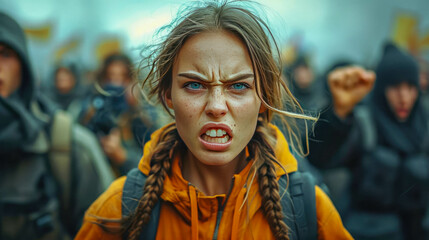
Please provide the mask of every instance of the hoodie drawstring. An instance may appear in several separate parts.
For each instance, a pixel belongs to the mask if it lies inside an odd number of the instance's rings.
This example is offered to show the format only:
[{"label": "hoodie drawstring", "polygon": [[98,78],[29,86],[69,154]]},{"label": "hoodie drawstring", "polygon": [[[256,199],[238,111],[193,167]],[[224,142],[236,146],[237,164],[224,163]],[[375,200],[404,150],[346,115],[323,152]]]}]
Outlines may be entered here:
[{"label": "hoodie drawstring", "polygon": [[235,240],[238,239],[239,217],[240,219],[241,208],[244,198],[246,192],[246,188],[242,188],[237,198],[235,205],[234,213],[233,218],[232,229],[231,236],[231,240]]},{"label": "hoodie drawstring", "polygon": [[198,212],[197,199],[197,195],[195,187],[191,185],[189,185],[190,200],[191,206],[191,232],[192,240],[198,240]]}]

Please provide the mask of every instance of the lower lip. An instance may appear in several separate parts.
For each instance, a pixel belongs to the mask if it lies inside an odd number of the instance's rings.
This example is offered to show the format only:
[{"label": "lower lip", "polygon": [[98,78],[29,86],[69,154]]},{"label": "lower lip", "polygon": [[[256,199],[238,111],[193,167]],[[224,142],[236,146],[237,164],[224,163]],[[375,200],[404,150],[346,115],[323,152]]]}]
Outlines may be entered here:
[{"label": "lower lip", "polygon": [[403,117],[409,116],[407,115],[409,114],[407,110],[398,110],[397,112],[398,116]]},{"label": "lower lip", "polygon": [[231,144],[231,142],[232,138],[229,139],[228,142],[224,143],[216,143],[208,142],[204,140],[200,137],[198,139],[207,150],[214,151],[225,151]]}]

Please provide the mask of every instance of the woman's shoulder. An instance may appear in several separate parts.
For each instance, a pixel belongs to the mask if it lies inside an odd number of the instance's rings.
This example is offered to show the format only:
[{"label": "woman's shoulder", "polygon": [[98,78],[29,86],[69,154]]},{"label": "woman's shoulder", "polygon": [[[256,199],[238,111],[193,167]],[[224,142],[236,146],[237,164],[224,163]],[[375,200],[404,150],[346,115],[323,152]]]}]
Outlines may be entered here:
[{"label": "woman's shoulder", "polygon": [[122,190],[125,183],[126,178],[127,177],[123,176],[114,181],[104,193],[99,196],[86,212],[82,226],[79,231],[75,239],[87,239],[91,238],[98,239],[120,239],[117,234],[109,234],[102,229],[98,224],[104,220],[113,220],[108,226],[116,227],[113,225],[117,225],[122,217],[121,201],[122,197]]},{"label": "woman's shoulder", "polygon": [[112,217],[115,218],[121,218],[121,203],[123,187],[125,183],[126,175],[115,180],[104,193],[100,195],[97,199],[90,207],[87,211],[85,215],[94,215],[99,217],[108,218]]},{"label": "woman's shoulder", "polygon": [[316,185],[315,187],[316,203],[317,216],[318,234],[318,239],[354,239],[345,228],[343,225],[341,218],[338,212],[330,199],[323,190]]},{"label": "woman's shoulder", "polygon": [[126,177],[124,176],[114,181],[106,191],[101,195],[98,198],[90,207],[86,212],[82,226],[79,231],[75,239],[121,239],[119,234],[110,234],[103,230],[99,225],[102,225],[114,228],[120,228],[119,224],[122,217],[121,201],[122,197],[122,190],[125,183]]}]

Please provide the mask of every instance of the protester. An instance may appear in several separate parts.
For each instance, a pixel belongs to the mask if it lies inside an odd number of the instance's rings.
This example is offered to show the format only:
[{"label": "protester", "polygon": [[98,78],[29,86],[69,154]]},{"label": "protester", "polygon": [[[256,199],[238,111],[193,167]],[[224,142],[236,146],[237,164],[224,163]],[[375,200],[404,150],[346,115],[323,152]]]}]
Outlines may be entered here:
[{"label": "protester", "polygon": [[133,82],[133,69],[131,60],[125,54],[112,54],[106,58],[101,69],[98,82],[101,88],[95,90],[93,95],[88,98],[81,116],[81,122],[97,134],[105,154],[108,158],[118,177],[124,175],[131,169],[137,167],[143,151],[143,144],[148,140],[153,128],[152,117],[148,113],[143,111],[137,100],[139,92],[133,90],[132,86]]},{"label": "protester", "polygon": [[106,189],[114,178],[105,162],[100,147],[92,133],[72,121],[71,117],[53,108],[52,103],[41,97],[36,89],[26,45],[26,39],[22,29],[12,18],[0,12],[0,157],[0,239],[66,239],[75,235],[80,226],[85,210],[98,195]]},{"label": "protester", "polygon": [[50,98],[63,110],[68,112],[73,118],[73,119],[77,119],[81,111],[83,98],[87,92],[85,88],[81,84],[82,79],[82,75],[78,66],[77,63],[72,62],[68,61],[62,61],[56,65],[52,75],[52,79],[47,84],[45,92],[49,98]]},{"label": "protester", "polygon": [[[348,211],[344,217],[346,226],[356,239],[427,239],[423,227],[423,221],[429,198],[429,175],[428,140],[429,136],[426,117],[422,108],[419,87],[419,72],[417,63],[411,56],[390,43],[385,46],[383,55],[376,69],[376,75],[359,67],[347,67],[334,70],[329,77],[329,83],[333,99],[333,108],[324,111],[315,129],[315,140],[310,142],[310,161],[320,167],[348,166],[353,173],[349,193],[350,202]],[[374,89],[366,100],[359,105],[361,101],[371,90],[374,85]]]},{"label": "protester", "polygon": [[[194,8],[188,8],[174,23],[170,32],[153,56],[153,67],[144,84],[149,90],[175,118],[175,122],[156,131],[146,146],[138,169],[133,170],[125,177],[118,179],[92,206],[87,212],[85,222],[76,239],[94,238],[113,239],[139,239],[141,234],[145,237],[163,239],[219,239],[352,239],[342,225],[340,217],[327,196],[320,188],[309,182],[309,175],[297,172],[297,162],[292,155],[287,141],[277,127],[270,124],[274,112],[291,117],[311,118],[306,116],[282,110],[282,98],[294,99],[291,94],[283,95],[286,86],[281,77],[281,71],[271,51],[270,34],[266,24],[241,3],[233,2],[207,2]],[[293,210],[302,213],[294,215]],[[288,184],[290,189],[285,193]]]},{"label": "protester", "polygon": [[309,60],[307,56],[303,55],[299,55],[294,61],[294,62],[284,68],[284,73],[283,73],[290,84],[290,88],[292,93],[296,98],[300,104],[303,109],[311,113],[316,113],[326,106],[328,100],[324,97],[324,93],[321,87],[322,87],[316,79],[316,77]]}]

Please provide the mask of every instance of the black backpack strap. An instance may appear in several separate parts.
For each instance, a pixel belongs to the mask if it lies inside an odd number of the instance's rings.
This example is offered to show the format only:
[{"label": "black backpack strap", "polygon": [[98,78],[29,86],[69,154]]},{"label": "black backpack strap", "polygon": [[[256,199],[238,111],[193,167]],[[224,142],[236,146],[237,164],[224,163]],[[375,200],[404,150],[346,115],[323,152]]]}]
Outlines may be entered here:
[{"label": "black backpack strap", "polygon": [[[143,189],[147,176],[142,173],[138,168],[133,168],[128,174],[123,188],[122,201],[122,216],[125,217],[132,215],[137,207],[140,199],[143,193]],[[160,201],[158,201],[152,210],[150,219],[148,224],[143,227],[141,234],[139,239],[151,240],[155,240],[159,221],[160,211]]]},{"label": "black backpack strap", "polygon": [[[313,239],[317,239],[317,215],[316,208],[315,185],[315,179],[310,173],[297,172],[289,173],[289,183],[288,190],[281,200],[282,208],[285,216],[284,220],[290,229],[291,230],[290,235],[291,239],[302,240]],[[286,189],[287,185],[287,176],[283,175],[279,180],[279,185],[280,189]]]}]

